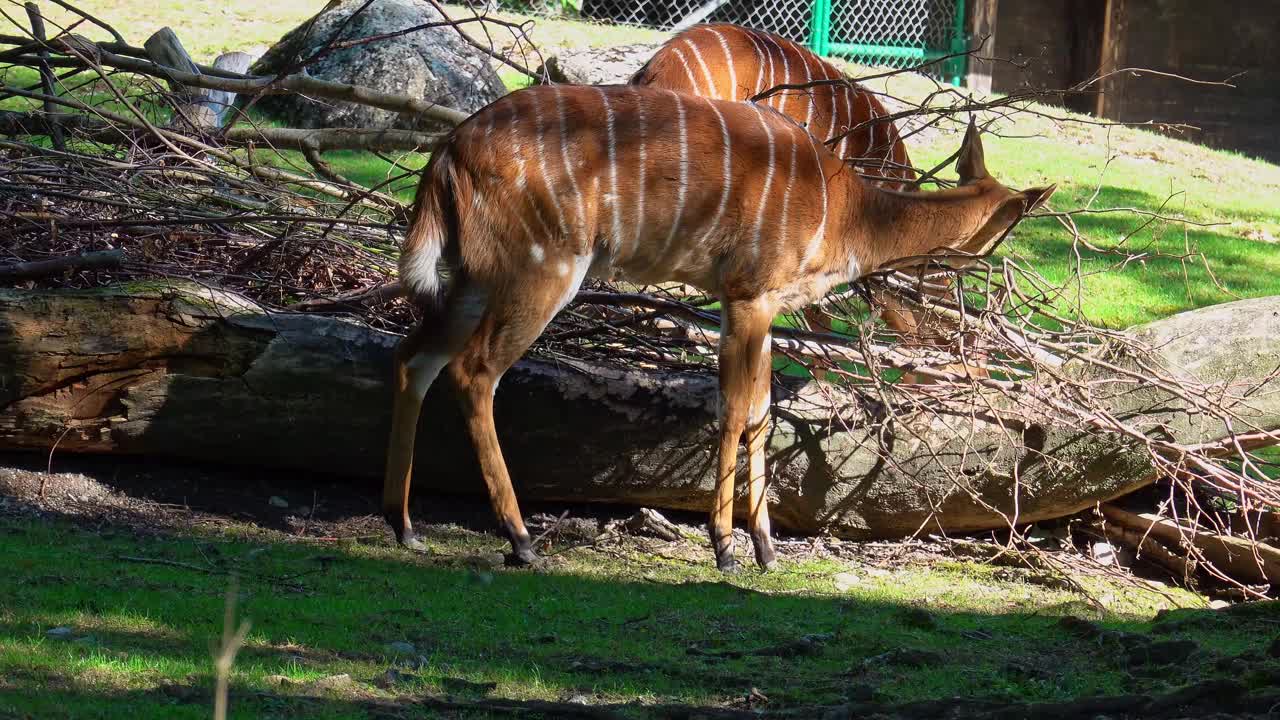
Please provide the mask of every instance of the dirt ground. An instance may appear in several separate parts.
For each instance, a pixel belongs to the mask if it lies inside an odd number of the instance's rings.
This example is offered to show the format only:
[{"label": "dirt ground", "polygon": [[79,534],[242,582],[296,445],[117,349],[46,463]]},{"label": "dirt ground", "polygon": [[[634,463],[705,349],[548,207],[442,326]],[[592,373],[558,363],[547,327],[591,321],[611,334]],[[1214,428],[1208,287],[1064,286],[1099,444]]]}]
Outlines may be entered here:
[{"label": "dirt ground", "polygon": [[[366,480],[301,475],[248,468],[217,467],[156,459],[62,455],[56,458],[49,474],[45,458],[31,454],[0,453],[0,513],[50,513],[87,525],[117,525],[154,533],[209,531],[234,527],[240,532],[260,533],[264,541],[355,539],[371,543],[393,543],[393,537],[379,510],[380,484]],[[560,543],[591,540],[604,527],[633,517],[637,508],[624,506],[521,503],[529,528],[534,535],[546,533],[544,540]],[[775,537],[782,558],[821,555],[846,558],[873,565],[920,561],[952,556],[935,543],[851,543],[828,538]],[[416,528],[445,525],[493,536],[495,547],[500,545],[491,511],[477,488],[477,494],[450,496],[415,493],[411,508]],[[664,511],[662,516],[686,536],[702,537],[705,519],[701,514]],[[709,551],[691,541],[663,548],[710,562]],[[748,536],[740,529],[734,530],[740,545],[751,543]]]}]

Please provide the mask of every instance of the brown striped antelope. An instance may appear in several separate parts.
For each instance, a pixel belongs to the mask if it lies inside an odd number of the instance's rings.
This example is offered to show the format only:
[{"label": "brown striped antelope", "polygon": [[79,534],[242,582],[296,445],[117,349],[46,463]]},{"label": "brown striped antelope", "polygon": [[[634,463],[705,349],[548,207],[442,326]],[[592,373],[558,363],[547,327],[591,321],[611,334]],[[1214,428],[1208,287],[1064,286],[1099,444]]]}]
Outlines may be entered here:
[{"label": "brown striped antelope", "polygon": [[[799,85],[822,80],[838,80],[846,78],[839,69],[801,45],[775,34],[726,23],[698,25],[671,37],[630,80],[631,84],[667,89],[719,99],[744,101],[779,85]],[[797,121],[821,141],[840,139],[827,145],[839,156],[852,162],[864,175],[901,181],[915,178],[907,152],[887,109],[874,94],[852,80],[840,83],[824,84],[804,89],[780,91],[760,101]],[[884,188],[905,189],[904,182],[883,182]]]},{"label": "brown striped antelope", "polygon": [[[837,283],[850,281],[896,257],[927,253],[938,245],[982,247],[1046,198],[1053,188],[1012,191],[986,175],[976,128],[966,135],[958,188],[932,193],[907,193],[873,188],[793,121],[768,108],[633,86],[579,87],[554,85],[524,89],[498,100],[462,123],[439,145],[423,175],[400,262],[401,277],[425,316],[397,348],[394,406],[384,490],[384,513],[401,543],[417,547],[407,510],[416,426],[424,395],[442,369],[453,379],[494,510],[512,545],[511,563],[528,563],[537,559],[521,517],[495,429],[493,407],[496,384],[588,277],[624,277],[640,283],[680,280],[721,298],[719,459],[710,530],[718,568],[733,571],[732,509],[739,440],[745,436],[748,452],[748,519],[758,564],[767,569],[775,563],[765,496],[764,444],[770,404],[770,326],[775,315],[812,302]],[[437,273],[440,260],[451,270],[447,289]]]},{"label": "brown striped antelope", "polygon": [[[818,81],[844,78],[842,71],[801,45],[777,35],[732,24],[717,23],[696,26],[676,34],[629,80],[632,84],[668,89],[719,99],[746,100],[779,85],[801,85]],[[905,146],[887,110],[876,95],[852,80],[780,92],[760,101],[797,121],[865,176],[885,179],[880,186],[902,190],[915,175]],[[958,329],[905,302],[892,293],[875,294],[885,324],[905,337],[933,344],[941,342]],[[829,331],[831,323],[815,306],[804,313],[811,326]],[[960,374],[987,375],[983,368],[956,363],[940,369]],[[907,382],[930,382],[915,372],[904,377]],[[949,264],[961,265],[959,257]],[[917,268],[901,268],[910,273]]]}]

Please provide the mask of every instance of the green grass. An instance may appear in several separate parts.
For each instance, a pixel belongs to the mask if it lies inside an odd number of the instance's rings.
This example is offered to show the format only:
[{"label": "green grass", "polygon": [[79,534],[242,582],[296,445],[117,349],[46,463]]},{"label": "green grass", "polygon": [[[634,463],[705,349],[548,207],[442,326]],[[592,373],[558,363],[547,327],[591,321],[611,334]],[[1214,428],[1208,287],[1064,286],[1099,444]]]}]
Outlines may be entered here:
[{"label": "green grass", "polygon": [[[571,550],[548,572],[470,570],[466,557],[501,548],[495,537],[439,527],[427,531],[433,556],[410,556],[384,544],[280,542],[248,528],[231,530],[242,538],[138,535],[124,529],[94,533],[62,522],[4,519],[0,521],[0,554],[9,570],[0,594],[0,715],[78,716],[73,708],[91,706],[95,717],[206,717],[211,690],[210,644],[219,634],[229,569],[240,574],[239,613],[253,624],[232,679],[232,708],[238,718],[299,711],[315,717],[364,716],[357,703],[372,699],[403,702],[411,716],[431,716],[409,705],[415,696],[456,694],[460,681],[494,684],[492,697],[554,700],[581,693],[595,702],[678,702],[701,705],[728,703],[756,686],[776,707],[841,703],[852,684],[872,685],[879,699],[896,702],[953,696],[1041,700],[1163,689],[1213,675],[1218,655],[1265,649],[1270,621],[1218,623],[1203,611],[1177,611],[1192,622],[1167,637],[1196,639],[1205,650],[1175,673],[1126,678],[1115,648],[1104,641],[1074,638],[1057,624],[1063,614],[1094,617],[1110,630],[1148,631],[1156,609],[1197,604],[1185,591],[1155,592],[1085,580],[1109,609],[1096,615],[1079,596],[1035,582],[1035,573],[954,561],[889,569],[853,568],[860,580],[845,592],[836,591],[833,577],[849,568],[834,560],[787,561],[780,573],[748,572],[726,583],[704,559],[663,559],[622,548],[607,555],[587,549]],[[426,660],[407,683],[383,690],[370,683],[394,663],[388,643],[411,642]],[[715,657],[716,652],[767,649],[810,635],[827,636],[815,653],[790,657]],[[302,687],[280,684],[279,675],[298,685],[340,673],[351,674],[355,687],[326,698],[305,700]],[[938,663],[917,669],[872,660],[898,647],[938,652]],[[122,558],[143,558],[212,569],[207,573],[176,565],[144,564]],[[46,635],[54,627],[72,628],[69,638]]]}]

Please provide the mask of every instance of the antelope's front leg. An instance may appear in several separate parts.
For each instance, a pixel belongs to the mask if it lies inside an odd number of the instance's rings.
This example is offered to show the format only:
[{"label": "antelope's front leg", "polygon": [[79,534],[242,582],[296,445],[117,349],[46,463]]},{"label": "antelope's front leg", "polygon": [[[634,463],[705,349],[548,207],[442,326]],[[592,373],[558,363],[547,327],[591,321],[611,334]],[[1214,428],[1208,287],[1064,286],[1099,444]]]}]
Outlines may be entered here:
[{"label": "antelope's front leg", "polygon": [[762,300],[728,302],[724,304],[719,356],[720,386],[719,390],[720,424],[717,480],[709,528],[718,568],[726,573],[737,571],[732,533],[733,505],[738,446],[750,419],[763,347],[769,335],[768,330],[773,314]]}]

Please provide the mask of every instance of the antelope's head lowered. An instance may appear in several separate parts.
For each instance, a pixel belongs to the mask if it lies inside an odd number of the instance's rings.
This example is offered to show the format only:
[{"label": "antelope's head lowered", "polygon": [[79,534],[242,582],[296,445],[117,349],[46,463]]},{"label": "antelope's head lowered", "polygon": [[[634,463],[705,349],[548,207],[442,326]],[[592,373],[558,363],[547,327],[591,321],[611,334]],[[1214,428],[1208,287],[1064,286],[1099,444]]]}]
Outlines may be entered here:
[{"label": "antelope's head lowered", "polygon": [[868,271],[890,265],[906,264],[895,262],[916,256],[933,254],[950,256],[946,264],[957,267],[967,264],[966,258],[985,256],[1027,214],[1044,204],[1056,189],[1056,185],[1019,190],[1008,188],[991,176],[986,167],[980,130],[971,120],[956,160],[959,182],[955,188],[934,192],[910,193],[877,189],[866,195],[867,203],[862,210],[865,219],[878,225],[878,241],[873,243],[873,267],[863,269]]}]

